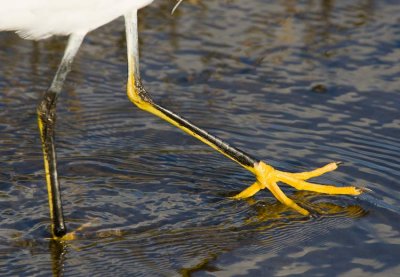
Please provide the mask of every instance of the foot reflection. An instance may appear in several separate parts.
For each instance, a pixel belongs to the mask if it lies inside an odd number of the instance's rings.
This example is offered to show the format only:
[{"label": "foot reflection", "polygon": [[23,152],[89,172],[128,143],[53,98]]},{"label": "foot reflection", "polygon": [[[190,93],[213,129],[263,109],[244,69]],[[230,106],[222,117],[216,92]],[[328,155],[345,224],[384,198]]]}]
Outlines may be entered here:
[{"label": "foot reflection", "polygon": [[67,253],[67,246],[66,242],[59,240],[51,239],[49,242],[49,249],[51,258],[52,270],[52,275],[55,276],[63,276],[64,268],[64,264],[66,257]]}]

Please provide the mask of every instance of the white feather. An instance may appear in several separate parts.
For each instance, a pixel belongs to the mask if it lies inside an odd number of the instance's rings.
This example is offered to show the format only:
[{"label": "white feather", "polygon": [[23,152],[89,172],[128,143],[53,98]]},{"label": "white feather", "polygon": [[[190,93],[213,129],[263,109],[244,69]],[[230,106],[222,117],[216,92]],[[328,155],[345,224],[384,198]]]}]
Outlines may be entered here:
[{"label": "white feather", "polygon": [[29,39],[42,39],[54,35],[68,35],[72,33],[86,33],[101,26],[130,11],[139,9],[153,2],[153,0],[0,0],[0,30],[16,31],[21,37]]}]

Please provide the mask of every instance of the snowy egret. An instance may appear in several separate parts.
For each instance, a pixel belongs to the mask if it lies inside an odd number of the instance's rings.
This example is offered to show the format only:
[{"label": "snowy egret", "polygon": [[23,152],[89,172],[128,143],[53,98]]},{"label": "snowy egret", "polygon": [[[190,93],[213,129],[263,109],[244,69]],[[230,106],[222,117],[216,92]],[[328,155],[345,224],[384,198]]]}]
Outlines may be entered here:
[{"label": "snowy egret", "polygon": [[70,70],[74,58],[87,33],[121,16],[125,17],[128,69],[127,94],[129,99],[138,107],[163,119],[218,151],[253,173],[257,180],[249,187],[232,198],[240,199],[252,196],[260,190],[268,188],[279,201],[304,215],[309,215],[308,211],[298,205],[284,194],[276,182],[283,182],[299,190],[306,190],[330,194],[339,194],[358,195],[364,190],[353,186],[339,187],[310,183],[305,180],[336,169],[339,163],[334,162],[313,171],[298,173],[288,173],[277,170],[263,162],[254,158],[242,151],[233,147],[171,111],[155,103],[151,96],[142,85],[139,71],[137,13],[138,9],[150,4],[154,0],[64,0],[60,1],[48,0],[22,0],[16,1],[0,0],[0,30],[16,31],[21,37],[34,40],[42,39],[55,35],[68,35],[69,39],[64,55],[52,82],[42,99],[37,108],[38,122],[44,158],[44,164],[52,226],[52,234],[54,238],[62,237],[67,233],[63,215],[60,186],[58,179],[54,133],[56,114],[56,103],[66,77]]}]

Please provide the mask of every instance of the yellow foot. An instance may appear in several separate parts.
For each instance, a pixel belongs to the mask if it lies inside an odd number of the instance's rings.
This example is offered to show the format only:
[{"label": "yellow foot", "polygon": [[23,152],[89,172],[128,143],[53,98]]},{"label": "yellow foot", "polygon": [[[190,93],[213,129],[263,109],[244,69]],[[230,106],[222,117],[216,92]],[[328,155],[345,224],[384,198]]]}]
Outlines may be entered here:
[{"label": "yellow foot", "polygon": [[78,233],[89,227],[93,226],[93,223],[97,223],[98,220],[96,219],[92,219],[92,220],[83,224],[73,231],[69,232],[63,236],[59,238],[55,237],[53,238],[55,239],[63,241],[69,241],[76,240],[78,237]]},{"label": "yellow foot", "polygon": [[343,187],[338,187],[307,182],[305,181],[313,177],[319,176],[327,172],[335,170],[338,166],[339,163],[331,163],[312,171],[299,173],[289,173],[277,170],[261,161],[253,165],[257,180],[255,183],[232,198],[239,199],[243,199],[252,196],[262,189],[268,188],[277,199],[282,203],[290,207],[304,215],[309,215],[308,211],[298,205],[284,194],[277,184],[277,182],[283,182],[293,187],[298,190],[305,190],[329,194],[335,194],[358,195],[369,189],[358,188],[353,186]]}]

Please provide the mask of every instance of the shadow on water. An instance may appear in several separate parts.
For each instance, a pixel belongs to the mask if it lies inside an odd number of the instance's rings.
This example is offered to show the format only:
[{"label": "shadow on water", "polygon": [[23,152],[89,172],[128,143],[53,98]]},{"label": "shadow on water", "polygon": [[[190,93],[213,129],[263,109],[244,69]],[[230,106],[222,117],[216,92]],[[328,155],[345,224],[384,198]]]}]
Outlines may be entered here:
[{"label": "shadow on water", "polygon": [[399,276],[400,224],[398,220],[400,197],[399,86],[399,51],[398,6],[392,1],[250,1],[184,1],[173,17],[169,15],[171,7],[170,1],[158,1],[140,12],[140,36],[142,76],[147,87],[159,102],[229,142],[285,171],[302,171],[334,161],[345,161],[345,166],[315,181],[339,185],[354,184],[371,188],[373,193],[354,198],[285,190],[294,201],[313,212],[313,217],[302,217],[276,201],[266,190],[246,201],[234,201],[227,199],[253,181],[253,177],[228,160],[163,122],[133,107],[125,95],[126,69],[125,35],[122,18],[89,34],[75,62],[58,105],[57,141],[59,166],[67,224],[71,230],[91,221],[91,225],[80,232],[75,240],[62,242],[46,239],[49,235],[49,219],[40,145],[36,122],[35,108],[55,71],[65,46],[65,37],[36,42],[22,40],[10,33],[0,34],[0,276],[26,275],[83,276],[91,275],[142,276],[317,276]]}]

